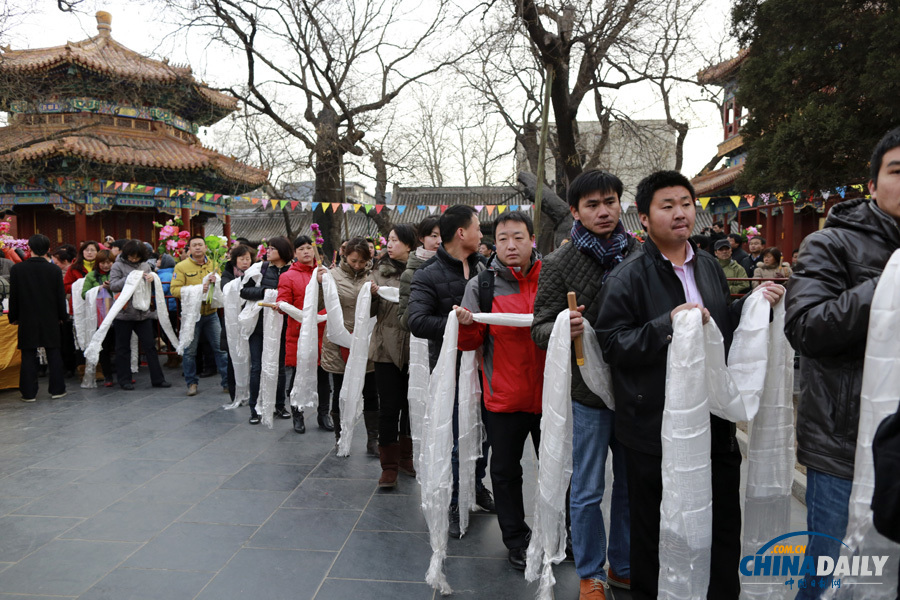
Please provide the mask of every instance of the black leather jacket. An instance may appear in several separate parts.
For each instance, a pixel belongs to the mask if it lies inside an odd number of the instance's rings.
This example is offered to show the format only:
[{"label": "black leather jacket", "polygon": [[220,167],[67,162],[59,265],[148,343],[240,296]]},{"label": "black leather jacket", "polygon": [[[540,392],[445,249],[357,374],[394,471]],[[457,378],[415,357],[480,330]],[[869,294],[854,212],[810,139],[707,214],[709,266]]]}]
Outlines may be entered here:
[{"label": "black leather jacket", "polygon": [[[429,356],[431,369],[435,367],[441,348],[448,314],[454,305],[460,306],[468,279],[464,278],[462,262],[451,256],[441,245],[435,256],[428,260],[422,268],[416,271],[411,284],[409,302],[407,310],[409,331],[417,337],[429,340]],[[469,271],[469,280],[485,269],[476,252],[468,257]]]},{"label": "black leather jacket", "polygon": [[894,219],[879,209],[874,202],[861,199],[839,203],[832,208],[826,220],[825,228],[808,236],[801,245],[798,261],[787,284],[785,333],[795,350],[800,354],[801,390],[797,425],[798,461],[808,467],[845,479],[853,478],[864,356],[872,298],[881,273],[893,252],[900,247],[900,227]]},{"label": "black leather jacket", "polygon": [[[661,456],[661,424],[665,398],[667,352],[673,331],[670,314],[674,308],[686,302],[683,287],[671,264],[660,252],[651,239],[644,243],[642,251],[631,255],[614,269],[601,289],[598,301],[600,308],[594,326],[606,361],[611,367],[616,406],[615,417],[616,438],[626,447],[652,455]],[[722,333],[727,353],[740,318],[743,300],[729,304],[730,294],[725,276],[716,259],[707,253],[700,251],[691,243],[695,251],[694,276],[704,304]],[[730,452],[736,449],[734,424],[711,415],[712,451]]]}]

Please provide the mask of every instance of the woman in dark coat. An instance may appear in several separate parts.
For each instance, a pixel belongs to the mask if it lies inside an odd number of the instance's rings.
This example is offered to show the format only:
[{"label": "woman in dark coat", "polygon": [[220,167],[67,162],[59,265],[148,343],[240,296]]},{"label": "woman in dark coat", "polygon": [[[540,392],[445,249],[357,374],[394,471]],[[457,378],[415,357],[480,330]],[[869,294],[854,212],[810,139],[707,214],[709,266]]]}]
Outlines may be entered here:
[{"label": "woman in dark coat", "polygon": [[18,346],[22,354],[19,386],[23,402],[34,402],[38,389],[37,371],[38,363],[37,349],[43,347],[47,356],[49,380],[49,391],[53,399],[66,395],[61,350],[60,324],[67,318],[66,303],[62,271],[47,259],[51,241],[46,236],[38,234],[28,239],[32,257],[12,266],[10,272],[9,323],[18,325]]}]

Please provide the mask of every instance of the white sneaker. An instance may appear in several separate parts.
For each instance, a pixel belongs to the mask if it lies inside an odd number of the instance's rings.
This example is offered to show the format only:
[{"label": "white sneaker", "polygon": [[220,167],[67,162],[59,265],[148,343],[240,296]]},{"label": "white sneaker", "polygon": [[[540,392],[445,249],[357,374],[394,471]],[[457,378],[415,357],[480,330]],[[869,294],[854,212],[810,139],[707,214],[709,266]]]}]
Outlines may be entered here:
[{"label": "white sneaker", "polygon": [[22,402],[31,403],[36,401],[36,398],[26,398],[22,397],[21,400]]},{"label": "white sneaker", "polygon": [[59,399],[64,397],[68,394],[65,392],[64,392],[60,394],[51,395],[51,399]]}]

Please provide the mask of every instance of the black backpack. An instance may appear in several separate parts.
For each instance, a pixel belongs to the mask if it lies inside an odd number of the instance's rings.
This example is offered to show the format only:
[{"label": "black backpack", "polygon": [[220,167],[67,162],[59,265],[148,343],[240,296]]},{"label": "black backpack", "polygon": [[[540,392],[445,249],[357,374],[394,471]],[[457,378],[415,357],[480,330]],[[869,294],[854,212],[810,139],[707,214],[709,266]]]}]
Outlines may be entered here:
[{"label": "black backpack", "polygon": [[488,269],[480,272],[477,277],[478,281],[479,295],[479,308],[481,313],[488,313],[492,312],[492,304],[494,292],[495,274],[493,270]]},{"label": "black backpack", "polygon": [[876,530],[890,540],[900,543],[900,479],[895,475],[900,467],[900,411],[885,418],[878,426],[872,445],[875,477],[875,483],[871,506],[873,513],[873,522]]}]

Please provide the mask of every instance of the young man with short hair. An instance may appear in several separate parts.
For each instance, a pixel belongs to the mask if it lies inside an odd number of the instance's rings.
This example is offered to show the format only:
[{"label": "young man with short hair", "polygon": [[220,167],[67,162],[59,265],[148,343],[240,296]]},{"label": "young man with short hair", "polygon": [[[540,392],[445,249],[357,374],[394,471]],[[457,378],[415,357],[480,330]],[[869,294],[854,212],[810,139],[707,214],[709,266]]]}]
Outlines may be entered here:
[{"label": "young man with short hair", "polygon": [[[195,326],[194,336],[190,346],[184,351],[182,364],[184,377],[188,388],[187,396],[196,396],[199,381],[196,370],[196,355],[201,336],[205,336],[214,353],[216,366],[221,378],[222,389],[227,393],[227,353],[220,348],[221,326],[216,308],[207,303],[204,296],[199,319]],[[210,285],[214,285],[217,275],[214,271],[212,262],[206,257],[207,248],[204,238],[200,236],[192,236],[188,243],[188,257],[176,264],[169,292],[176,298],[181,298],[181,287],[202,284],[204,294],[208,292]],[[204,283],[203,278],[209,274],[208,282]]]},{"label": "young man with short hair", "polygon": [[[629,520],[624,451],[615,438],[614,414],[601,398],[591,392],[585,384],[572,352],[573,448],[573,471],[570,496],[571,538],[576,570],[581,580],[581,600],[604,599],[606,582],[622,587],[630,586]],[[570,242],[544,258],[537,291],[531,335],[538,348],[547,348],[557,315],[567,307],[567,292],[575,292],[579,308],[570,312],[570,334],[573,339],[582,333],[585,321],[593,322],[601,307],[597,297],[611,270],[628,256],[640,250],[640,243],[626,232],[620,219],[623,184],[617,176],[597,170],[583,172],[570,185],[566,195],[574,221]],[[607,540],[601,504],[605,487],[605,467],[608,451],[612,450],[613,473],[609,544],[609,574],[604,570],[607,560]]]},{"label": "young man with short hair", "polygon": [[748,241],[749,255],[742,263],[739,263],[749,275],[750,277],[755,270],[758,262],[762,261],[762,253],[766,246],[766,239],[760,236],[754,236]]},{"label": "young man with short hair", "polygon": [[[593,323],[606,361],[611,367],[616,406],[615,417],[616,437],[626,448],[628,492],[631,515],[631,551],[632,597],[638,600],[656,599],[659,570],[660,506],[662,497],[661,448],[661,425],[665,399],[667,356],[673,333],[672,318],[682,310],[701,308],[704,324],[712,317],[723,335],[727,354],[744,300],[729,303],[729,289],[723,271],[711,255],[697,251],[689,241],[696,217],[694,189],[687,178],[675,171],[659,171],[643,179],[637,187],[636,200],[639,217],[648,235],[641,252],[629,257],[614,269],[600,293],[600,311]],[[741,543],[741,520],[739,492],[741,455],[734,436],[735,424],[711,415],[712,523],[711,574],[707,598],[719,600],[737,600],[740,593],[739,566]],[[778,303],[783,293],[782,287],[768,283],[760,290],[771,304]]]},{"label": "young man with short hair", "polygon": [[11,267],[9,277],[10,288],[8,317],[11,324],[18,325],[18,344],[22,357],[20,369],[19,387],[22,402],[34,402],[38,391],[38,348],[44,347],[47,357],[49,380],[49,391],[53,400],[66,395],[63,362],[61,352],[61,338],[60,325],[68,318],[62,270],[47,259],[51,240],[40,233],[30,237],[28,241],[31,257]]},{"label": "young man with short hair", "polygon": [[[440,218],[439,223],[441,242],[436,254],[423,267],[416,271],[411,283],[407,313],[409,330],[414,336],[428,340],[430,369],[435,367],[441,350],[448,313],[461,303],[467,282],[476,277],[484,268],[478,257],[477,249],[482,236],[479,221],[474,207],[466,205],[455,205],[448,208]],[[456,538],[460,538],[458,499],[458,404],[454,403],[453,430],[454,443],[452,455],[453,488],[451,497],[449,535]],[[478,506],[490,512],[495,509],[491,493],[483,484],[487,463],[488,445],[484,444],[482,457],[476,462],[476,501]]]},{"label": "young man with short hair", "polygon": [[[848,522],[848,509],[854,469],[863,370],[871,304],[880,276],[892,254],[900,247],[900,127],[886,134],[876,147],[870,162],[869,200],[861,198],[838,203],[830,210],[823,229],[805,238],[787,286],[788,292],[785,333],[800,357],[801,384],[797,420],[797,460],[807,468],[807,530],[833,537],[811,536],[806,549],[807,556],[837,558]],[[804,600],[819,597],[821,588],[812,588],[807,580],[807,587],[800,589],[797,597]]]},{"label": "young man with short hair", "polygon": [[742,235],[735,233],[730,233],[726,238],[729,242],[732,249],[732,258],[740,264],[744,264],[749,257],[749,254],[743,249],[742,245],[745,241]]},{"label": "young man with short hair", "polygon": [[[541,266],[541,260],[532,245],[534,241],[534,227],[530,217],[521,212],[506,212],[498,217],[494,224],[496,254],[484,272],[468,282],[461,305],[456,311],[460,324],[458,347],[462,352],[483,348],[482,373],[483,377],[484,423],[492,451],[490,465],[491,479],[496,500],[496,510],[504,544],[508,550],[508,561],[514,568],[525,571],[526,550],[532,533],[525,521],[521,459],[529,433],[536,452],[539,448],[545,351],[533,344],[528,327],[491,327],[473,322],[472,313],[483,312],[532,314]],[[481,292],[485,289],[491,290],[489,296]]]}]

